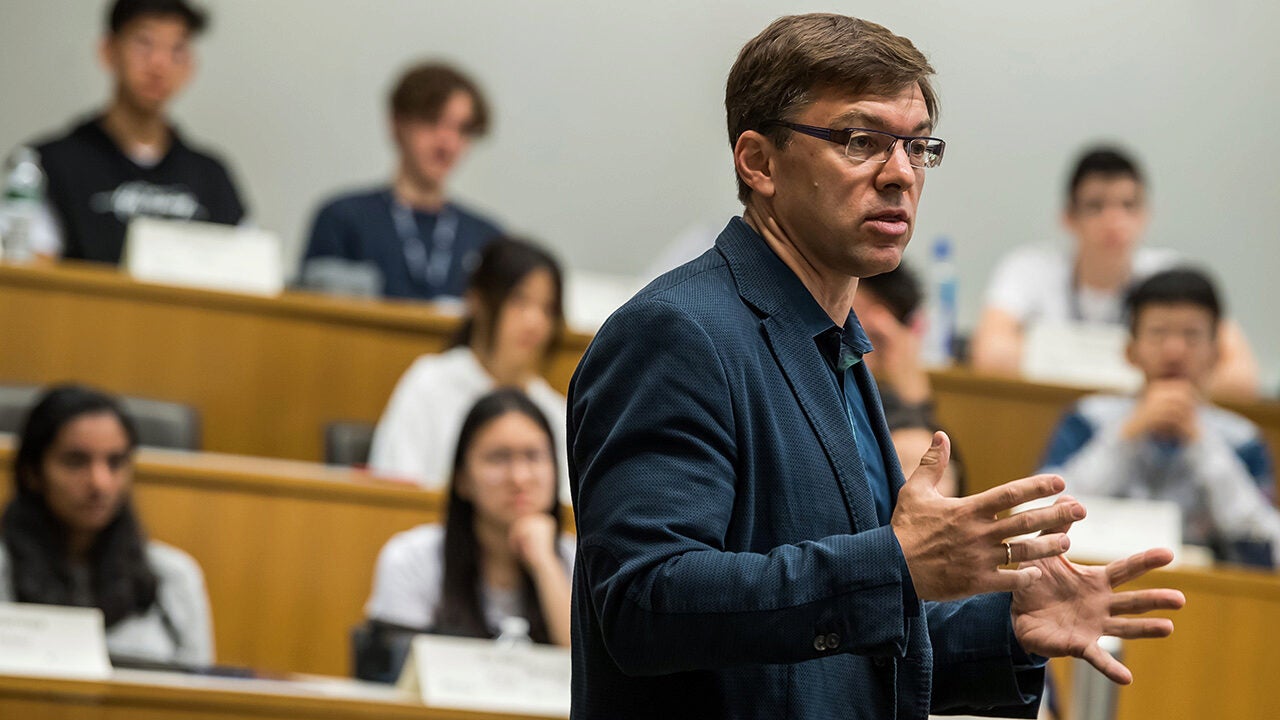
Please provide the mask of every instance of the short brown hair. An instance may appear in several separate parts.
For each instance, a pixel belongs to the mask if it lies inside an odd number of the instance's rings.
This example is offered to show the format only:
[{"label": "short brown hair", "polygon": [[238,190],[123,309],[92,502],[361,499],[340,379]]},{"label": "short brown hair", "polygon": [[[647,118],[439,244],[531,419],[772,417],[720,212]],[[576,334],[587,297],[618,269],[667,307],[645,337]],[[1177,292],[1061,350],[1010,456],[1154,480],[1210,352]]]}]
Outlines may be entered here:
[{"label": "short brown hair", "polygon": [[420,120],[430,122],[438,120],[445,104],[454,93],[460,91],[467,93],[473,101],[473,111],[471,120],[465,131],[470,135],[478,137],[486,134],[489,128],[489,113],[486,101],[478,86],[468,77],[454,67],[442,62],[428,62],[411,67],[400,78],[390,97],[390,108],[393,118]]},{"label": "short brown hair", "polygon": [[[806,14],[780,17],[743,47],[728,76],[725,100],[730,147],[734,146],[744,131],[757,130],[782,147],[787,139],[785,128],[765,125],[770,120],[786,120],[812,100],[813,89],[838,88],[853,95],[892,93],[916,83],[922,91],[931,122],[937,121],[938,99],[928,79],[934,72],[927,59],[910,41],[877,24],[852,17],[833,14]],[[745,204],[751,193],[751,188],[738,176],[738,197]]]}]

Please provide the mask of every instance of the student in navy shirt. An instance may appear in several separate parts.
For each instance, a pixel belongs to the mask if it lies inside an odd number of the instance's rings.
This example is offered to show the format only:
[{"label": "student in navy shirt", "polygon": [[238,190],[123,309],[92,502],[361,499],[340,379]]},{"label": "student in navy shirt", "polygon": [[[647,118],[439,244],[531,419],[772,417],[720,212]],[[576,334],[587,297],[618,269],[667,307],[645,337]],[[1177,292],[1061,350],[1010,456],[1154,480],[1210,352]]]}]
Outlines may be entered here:
[{"label": "student in navy shirt", "polygon": [[103,113],[79,122],[68,134],[36,145],[47,179],[48,208],[41,231],[33,234],[36,253],[111,263],[120,261],[129,221],[138,215],[239,225],[247,213],[232,178],[220,159],[188,146],[168,120],[167,105],[188,82],[194,67],[192,39],[205,28],[206,15],[183,0],[116,0],[108,14],[107,34],[100,48],[101,59],[114,78],[114,97]]},{"label": "student in navy shirt", "polygon": [[319,289],[337,289],[332,282],[334,270],[373,273],[382,294],[389,297],[420,298],[461,297],[481,249],[501,232],[497,226],[487,219],[446,198],[446,180],[473,140],[484,135],[489,126],[487,103],[475,83],[454,68],[437,62],[412,67],[400,80],[390,99],[393,135],[399,154],[399,165],[390,186],[341,195],[322,206],[314,219],[301,273],[303,285]]}]

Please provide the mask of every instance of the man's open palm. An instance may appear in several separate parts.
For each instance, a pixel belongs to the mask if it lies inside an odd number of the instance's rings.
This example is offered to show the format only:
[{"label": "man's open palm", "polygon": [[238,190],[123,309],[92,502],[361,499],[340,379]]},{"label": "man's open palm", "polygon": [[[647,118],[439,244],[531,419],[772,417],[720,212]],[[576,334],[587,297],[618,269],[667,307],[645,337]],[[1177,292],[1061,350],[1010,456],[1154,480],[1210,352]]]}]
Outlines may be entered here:
[{"label": "man's open palm", "polygon": [[1083,658],[1114,682],[1124,684],[1132,683],[1132,672],[1096,643],[1101,636],[1108,635],[1125,639],[1166,637],[1174,630],[1172,621],[1165,618],[1127,616],[1180,608],[1186,603],[1183,594],[1170,588],[1115,592],[1115,588],[1172,561],[1172,552],[1165,549],[1152,549],[1103,566],[1087,566],[1074,563],[1062,556],[1050,557],[1026,563],[1041,568],[1042,577],[1030,586],[1014,591],[1012,603],[1013,628],[1018,641],[1026,651],[1049,657],[1070,656]]}]

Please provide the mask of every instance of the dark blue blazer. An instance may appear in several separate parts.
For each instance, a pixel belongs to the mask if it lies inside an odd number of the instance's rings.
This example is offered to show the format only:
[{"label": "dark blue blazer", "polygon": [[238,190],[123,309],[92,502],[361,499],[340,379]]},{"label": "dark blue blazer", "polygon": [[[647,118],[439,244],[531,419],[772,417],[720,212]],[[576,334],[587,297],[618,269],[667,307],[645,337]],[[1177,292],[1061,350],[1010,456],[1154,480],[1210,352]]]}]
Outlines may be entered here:
[{"label": "dark blue blazer", "polygon": [[[1008,594],[983,596],[956,603],[919,603],[892,529],[880,526],[837,384],[814,338],[834,325],[795,276],[748,225],[735,217],[708,253],[656,280],[608,319],[587,351],[571,383],[569,429],[571,476],[579,542],[573,588],[573,718],[925,718],[930,711],[1034,717],[1044,677],[1012,639]],[[871,377],[861,363],[855,366],[895,494],[903,479]]]}]

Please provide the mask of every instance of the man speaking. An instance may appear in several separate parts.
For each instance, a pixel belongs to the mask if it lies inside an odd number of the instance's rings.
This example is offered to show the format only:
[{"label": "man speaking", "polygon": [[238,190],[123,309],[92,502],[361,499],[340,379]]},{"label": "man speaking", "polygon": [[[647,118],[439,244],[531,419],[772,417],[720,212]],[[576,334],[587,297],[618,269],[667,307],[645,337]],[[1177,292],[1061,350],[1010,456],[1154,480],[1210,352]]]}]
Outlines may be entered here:
[{"label": "man speaking", "polygon": [[1173,630],[1168,619],[1120,616],[1181,607],[1184,598],[1173,589],[1115,593],[1111,588],[1170,561],[1170,552],[1156,549],[1104,567],[1079,567],[1065,561],[1066,530],[1085,510],[1072,500],[998,520],[1001,511],[1063,490],[1063,480],[1049,475],[1022,479],[967,498],[945,498],[933,488],[949,458],[949,440],[939,432],[916,473],[904,483],[873,380],[860,359],[872,348],[850,308],[859,279],[897,267],[911,234],[924,179],[941,162],[946,144],[931,135],[938,109],[928,62],[910,41],[868,22],[835,14],[779,18],[743,48],[728,77],[725,108],[744,216],[731,220],[710,252],[658,279],[614,314],[589,347],[570,386],[570,462],[579,541],[573,596],[573,718],[924,718],[931,712],[1034,716],[1042,693],[1044,656],[1080,655],[1116,682],[1130,682],[1130,672],[1095,643],[1099,636],[1159,637]]}]

